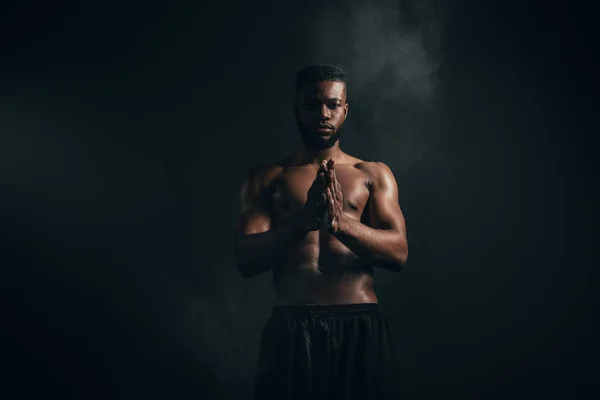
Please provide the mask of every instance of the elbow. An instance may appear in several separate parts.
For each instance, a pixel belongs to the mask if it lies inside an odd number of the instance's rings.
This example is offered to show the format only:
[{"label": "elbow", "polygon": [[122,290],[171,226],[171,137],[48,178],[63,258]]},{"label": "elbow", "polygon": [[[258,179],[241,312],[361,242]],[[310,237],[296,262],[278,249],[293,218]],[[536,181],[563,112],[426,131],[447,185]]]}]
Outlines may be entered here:
[{"label": "elbow", "polygon": [[394,272],[401,272],[405,267],[407,263],[408,257],[408,246],[406,236],[403,234],[397,237],[394,244],[390,261],[391,266],[388,268]]},{"label": "elbow", "polygon": [[257,258],[255,253],[251,251],[248,247],[240,244],[235,247],[234,253],[235,265],[236,269],[242,278],[247,280],[255,276],[260,274],[267,269],[264,262]]},{"label": "elbow", "polygon": [[375,265],[381,268],[388,270],[392,272],[401,272],[404,268],[407,262],[408,257],[408,253],[406,245],[393,246],[395,247],[388,248],[387,255],[383,258],[378,261]]},{"label": "elbow", "polygon": [[400,250],[396,252],[396,253],[393,258],[392,262],[392,266],[391,270],[395,272],[399,272],[403,270],[407,262],[408,258],[408,251],[406,247],[407,246],[401,246]]},{"label": "elbow", "polygon": [[402,253],[402,254],[398,261],[398,263],[400,267],[399,269],[402,270],[406,265],[408,258],[408,252],[406,251]]},{"label": "elbow", "polygon": [[241,277],[246,280],[247,280],[261,273],[262,269],[260,266],[261,264],[252,259],[249,255],[240,251],[235,251],[235,263],[236,269]]},{"label": "elbow", "polygon": [[240,261],[236,261],[236,268],[239,274],[243,279],[247,280],[253,277],[255,275],[251,272],[252,270],[251,266],[246,263],[244,263]]},{"label": "elbow", "polygon": [[246,279],[248,278],[247,267],[239,260],[238,260],[236,256],[235,266],[238,273],[242,278]]}]

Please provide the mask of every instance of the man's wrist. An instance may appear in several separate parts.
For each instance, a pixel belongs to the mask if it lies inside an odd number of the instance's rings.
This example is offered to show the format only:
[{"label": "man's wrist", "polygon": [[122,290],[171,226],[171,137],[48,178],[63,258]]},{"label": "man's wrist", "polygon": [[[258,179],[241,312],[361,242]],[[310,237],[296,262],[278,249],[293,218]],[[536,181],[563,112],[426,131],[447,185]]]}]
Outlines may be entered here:
[{"label": "man's wrist", "polygon": [[353,221],[343,213],[341,213],[341,215],[337,221],[336,220],[336,225],[335,229],[330,227],[329,231],[331,234],[337,237],[346,236],[349,234],[350,225]]}]

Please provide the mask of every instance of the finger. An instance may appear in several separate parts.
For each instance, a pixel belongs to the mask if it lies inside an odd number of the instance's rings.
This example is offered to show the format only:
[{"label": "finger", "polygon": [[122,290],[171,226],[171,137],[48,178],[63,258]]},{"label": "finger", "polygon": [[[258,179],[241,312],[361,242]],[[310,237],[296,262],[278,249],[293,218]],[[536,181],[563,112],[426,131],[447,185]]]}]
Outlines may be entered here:
[{"label": "finger", "polygon": [[333,159],[329,159],[327,162],[327,168],[329,169],[334,168],[335,161]]},{"label": "finger", "polygon": [[322,160],[320,164],[320,165],[319,169],[323,171],[327,171],[328,167],[327,169],[328,165],[327,160]]},{"label": "finger", "polygon": [[331,180],[333,189],[333,193],[337,199],[341,194],[341,186],[340,186],[334,171],[332,171],[331,176]]},{"label": "finger", "polygon": [[320,165],[319,170],[323,174],[324,178],[323,179],[326,184],[328,180],[328,174],[327,161],[325,160],[323,160]]},{"label": "finger", "polygon": [[336,193],[337,196],[339,201],[341,201],[343,197],[342,187],[341,186],[337,180],[338,179],[334,177],[335,181]]},{"label": "finger", "polygon": [[333,185],[333,181],[331,179],[331,170],[327,170],[326,172],[325,170],[325,182],[327,186],[327,187],[331,187],[333,190],[332,183]]},{"label": "finger", "polygon": [[318,173],[319,181],[325,188],[327,185],[327,180],[326,175],[324,171],[322,171]]},{"label": "finger", "polygon": [[327,190],[328,205],[328,209],[331,214],[333,211],[334,198],[333,194],[329,188]]},{"label": "finger", "polygon": [[335,185],[337,186],[338,178],[337,180],[337,175],[335,171],[336,170],[331,170],[333,171],[332,175],[332,179]]},{"label": "finger", "polygon": [[320,182],[322,183],[325,182],[326,176],[326,170],[324,169],[324,165],[325,164],[321,163],[317,171],[316,178]]},{"label": "finger", "polygon": [[332,228],[335,221],[334,195],[331,189],[329,187],[327,190],[329,195],[332,200],[329,203],[328,212],[326,222],[326,227],[328,228]]},{"label": "finger", "polygon": [[338,197],[337,191],[335,186],[332,182],[328,187],[331,194],[332,200],[333,203],[337,203],[339,195]]}]

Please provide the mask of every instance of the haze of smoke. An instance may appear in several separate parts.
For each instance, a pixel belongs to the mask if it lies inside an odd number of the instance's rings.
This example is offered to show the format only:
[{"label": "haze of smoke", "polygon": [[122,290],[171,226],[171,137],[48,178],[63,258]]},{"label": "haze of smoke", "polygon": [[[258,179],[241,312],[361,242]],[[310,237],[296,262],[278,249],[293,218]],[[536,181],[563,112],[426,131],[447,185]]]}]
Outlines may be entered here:
[{"label": "haze of smoke", "polygon": [[313,28],[312,45],[309,49],[311,62],[325,62],[339,65],[347,71],[349,78],[350,129],[368,137],[373,154],[366,155],[395,163],[396,169],[404,171],[431,151],[434,140],[426,131],[431,128],[428,113],[433,110],[438,84],[437,72],[441,63],[442,17],[434,0],[395,2],[367,2],[353,1],[349,6],[349,14],[331,11],[314,13],[315,20],[306,29]]},{"label": "haze of smoke", "polygon": [[[350,5],[350,15],[332,12],[323,12],[315,13],[316,22],[310,24],[314,29],[313,45],[310,50],[313,60],[332,60],[343,66],[351,76],[353,96],[363,96],[373,91],[372,84],[385,77],[385,84],[377,87],[377,97],[401,103],[407,98],[414,100],[429,101],[433,99],[437,83],[436,75],[440,62],[441,26],[439,12],[436,11],[435,2],[430,0],[403,2],[402,6],[394,2],[386,1],[377,3],[353,1]],[[403,9],[410,9],[414,22],[409,24]]]}]

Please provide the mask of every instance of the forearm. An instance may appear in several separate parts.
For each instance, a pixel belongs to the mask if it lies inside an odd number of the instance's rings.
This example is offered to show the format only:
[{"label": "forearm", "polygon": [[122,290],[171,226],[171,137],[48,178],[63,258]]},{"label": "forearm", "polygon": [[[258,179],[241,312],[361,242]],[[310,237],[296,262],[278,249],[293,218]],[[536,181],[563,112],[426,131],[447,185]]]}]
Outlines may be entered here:
[{"label": "forearm", "polygon": [[306,236],[308,230],[304,227],[302,215],[297,214],[284,221],[279,225],[265,232],[260,233],[243,235],[237,238],[235,253],[237,268],[241,275],[245,278],[250,278],[272,269],[276,262]]},{"label": "forearm", "polygon": [[339,221],[337,231],[333,233],[336,238],[357,255],[361,259],[378,267],[394,271],[400,271],[406,262],[408,253],[406,239],[405,235],[401,232],[393,230],[377,229],[372,228],[360,222],[343,216]]}]

